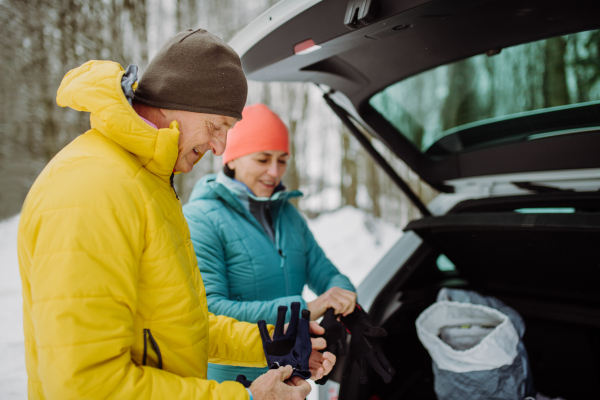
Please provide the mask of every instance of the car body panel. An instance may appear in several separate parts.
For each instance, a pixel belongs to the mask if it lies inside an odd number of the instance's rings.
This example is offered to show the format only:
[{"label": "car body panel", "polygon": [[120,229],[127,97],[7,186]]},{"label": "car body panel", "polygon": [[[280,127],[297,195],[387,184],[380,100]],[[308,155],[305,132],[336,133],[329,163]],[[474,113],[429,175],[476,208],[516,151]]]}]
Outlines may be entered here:
[{"label": "car body panel", "polygon": [[421,244],[422,240],[413,232],[406,232],[398,241],[385,255],[361,283],[357,289],[357,297],[362,307],[368,311],[377,295],[387,283],[398,271]]},{"label": "car body panel", "polygon": [[269,9],[254,20],[239,32],[228,44],[235,49],[239,56],[243,57],[250,49],[253,46],[276,29],[309,8],[323,0],[284,0]]},{"label": "car body panel", "polygon": [[[492,48],[501,48],[558,35],[600,27],[600,3],[592,0],[578,0],[567,3],[557,0],[410,0],[404,1],[382,0],[379,15],[371,24],[355,30],[348,29],[343,22],[348,0],[324,0],[319,2],[281,2],[234,38],[231,43],[240,53],[244,69],[249,79],[268,81],[299,81],[316,83],[326,91],[335,90],[333,100],[354,116],[359,115],[361,123],[428,183],[440,191],[452,191],[444,182],[480,176],[527,172],[600,168],[600,158],[595,156],[594,148],[600,147],[600,130],[568,134],[474,150],[443,157],[434,157],[422,153],[367,103],[370,97],[388,85],[426,70],[485,52]],[[310,38],[322,48],[309,54],[294,54],[294,45]],[[337,94],[341,92],[346,99],[342,101]],[[401,26],[411,26],[407,29],[394,30]],[[267,22],[272,13],[276,18]]]},{"label": "car body panel", "polygon": [[[485,129],[485,125],[503,122],[498,129],[524,128],[523,138],[446,155],[424,154],[368,104],[370,97],[391,84],[434,68],[478,54],[497,54],[501,48],[600,27],[600,2],[593,0],[381,0],[381,13],[371,24],[352,31],[342,24],[348,0],[299,1],[285,0],[259,18],[230,43],[239,52],[249,80],[314,82],[328,97],[377,140],[371,140],[377,150],[387,147],[428,183],[442,192],[427,205],[434,218],[454,222],[450,229],[460,229],[469,219],[477,225],[479,215],[502,222],[504,216],[518,220],[506,236],[507,248],[493,247],[497,242],[481,223],[476,227],[492,239],[480,243],[475,233],[457,244],[445,236],[424,239],[409,229],[357,287],[358,300],[376,322],[389,331],[386,346],[400,372],[390,386],[376,379],[362,386],[355,375],[342,377],[346,357],[341,357],[327,386],[320,389],[321,398],[337,397],[339,386],[333,380],[340,381],[349,399],[374,398],[380,393],[390,394],[420,382],[425,389],[421,398],[434,399],[431,360],[412,332],[416,315],[433,303],[440,286],[467,288],[497,297],[520,312],[528,322],[528,350],[532,348],[532,367],[542,388],[549,388],[547,393],[588,393],[598,369],[597,357],[587,347],[598,335],[600,298],[593,289],[581,296],[576,289],[577,279],[586,282],[588,289],[597,281],[597,273],[587,264],[595,256],[589,238],[570,236],[567,228],[564,234],[574,252],[563,251],[556,236],[549,244],[552,259],[537,256],[545,244],[542,238],[523,234],[536,220],[536,213],[558,213],[567,208],[574,214],[557,218],[575,226],[585,225],[586,213],[600,213],[600,126],[592,123],[573,130],[560,126],[555,130],[527,131],[528,115],[517,115],[460,126],[456,129]],[[294,46],[310,38],[320,49],[307,54],[295,54]],[[570,373],[583,378],[579,388],[559,380]],[[588,256],[574,279],[561,279],[576,270],[582,253]],[[446,271],[436,262],[444,255],[455,269]],[[569,339],[581,347],[581,358],[571,350]],[[457,255],[443,241],[464,247]],[[486,248],[497,253],[481,251],[474,259],[467,252]],[[563,225],[550,227],[559,238]],[[527,251],[529,243],[537,243],[536,253]],[[492,255],[490,270],[487,274],[485,258]],[[523,285],[511,278],[521,273]],[[395,352],[407,342],[402,354]],[[531,213],[523,218],[515,213]],[[553,263],[553,270],[544,268]]]}]

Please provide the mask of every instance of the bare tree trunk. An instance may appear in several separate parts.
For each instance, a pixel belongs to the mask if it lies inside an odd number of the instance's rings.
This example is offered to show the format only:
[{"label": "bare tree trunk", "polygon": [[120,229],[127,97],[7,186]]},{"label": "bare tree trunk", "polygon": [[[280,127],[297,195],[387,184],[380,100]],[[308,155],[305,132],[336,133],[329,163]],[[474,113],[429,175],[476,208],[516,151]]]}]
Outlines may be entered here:
[{"label": "bare tree trunk", "polygon": [[[300,187],[300,178],[297,166],[297,158],[298,154],[296,150],[296,136],[297,120],[289,120],[290,144],[290,159],[288,165],[286,176],[286,185],[289,190],[298,190]],[[298,207],[298,198],[295,198],[289,201],[297,207]]]},{"label": "bare tree trunk", "polygon": [[367,154],[366,160],[367,174],[367,180],[366,185],[372,205],[371,212],[373,216],[377,218],[381,217],[380,198],[380,194],[379,175],[377,171],[377,167],[374,161]]},{"label": "bare tree trunk", "polygon": [[547,40],[545,48],[545,65],[543,85],[544,99],[544,107],[554,107],[569,104],[569,95],[567,85],[565,67],[565,62],[566,42],[561,36]]},{"label": "bare tree trunk", "polygon": [[343,147],[342,160],[342,175],[341,179],[342,193],[342,198],[343,204],[357,207],[357,189],[358,187],[357,176],[356,153],[351,150],[351,140],[350,136],[344,127],[342,131],[342,143]]},{"label": "bare tree trunk", "polygon": [[139,58],[138,62],[142,68],[148,64],[148,32],[147,21],[148,15],[147,0],[124,0],[123,8],[128,11],[131,24],[137,40],[136,41],[137,54]]},{"label": "bare tree trunk", "polygon": [[576,50],[575,51],[577,54],[577,48],[583,48],[588,56],[587,60],[577,60],[579,65],[575,69],[577,81],[578,97],[578,102],[585,102],[590,101],[590,92],[600,78],[600,32],[597,31],[592,32],[587,40],[575,37],[571,39]]},{"label": "bare tree trunk", "polygon": [[176,20],[177,32],[182,31],[188,29],[193,29],[197,21],[197,11],[196,2],[193,0],[176,0]]},{"label": "bare tree trunk", "polygon": [[54,91],[50,89],[51,76],[49,54],[47,47],[45,31],[46,26],[43,14],[43,9],[41,5],[30,15],[34,18],[29,22],[31,31],[36,33],[32,38],[32,42],[33,66],[34,76],[38,77],[38,96],[39,104],[38,113],[40,110],[41,128],[44,146],[44,156],[47,162],[55,155],[58,149],[57,136],[58,138],[57,126],[54,120],[53,112],[54,104]]}]

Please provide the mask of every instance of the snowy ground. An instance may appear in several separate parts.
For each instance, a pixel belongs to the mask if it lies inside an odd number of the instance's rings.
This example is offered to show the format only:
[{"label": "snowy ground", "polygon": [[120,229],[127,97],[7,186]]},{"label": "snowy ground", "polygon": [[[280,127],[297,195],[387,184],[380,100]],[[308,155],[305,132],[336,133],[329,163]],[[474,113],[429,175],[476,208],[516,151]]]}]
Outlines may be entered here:
[{"label": "snowy ground", "polygon": [[17,236],[18,215],[7,220],[0,222],[0,319],[1,323],[0,336],[0,357],[3,361],[0,365],[0,398],[4,400],[26,399],[26,388],[27,382],[25,368],[23,331],[22,326],[22,308],[21,285],[18,265],[16,240]]},{"label": "snowy ground", "polygon": [[[362,211],[350,206],[345,207],[330,213],[322,214],[317,218],[309,221],[309,226],[316,239],[323,249],[328,257],[338,268],[341,272],[349,277],[353,284],[357,287],[371,270],[383,256],[398,240],[402,233],[400,229],[392,225],[387,224],[380,220],[374,219]],[[306,289],[303,296],[308,300],[314,299],[314,294]]]},{"label": "snowy ground", "polygon": [[[363,212],[351,207],[347,207],[322,215],[308,223],[315,236],[329,258],[357,286],[385,253],[401,236],[400,230],[381,221],[370,218]],[[22,308],[21,285],[18,266],[16,244],[18,216],[0,222],[0,321],[2,321],[0,334],[0,400],[22,400],[27,398],[26,389],[27,376],[25,371],[24,346],[22,327]],[[312,292],[305,290],[304,296],[308,301],[315,297]],[[308,398],[316,400],[316,389]]]}]

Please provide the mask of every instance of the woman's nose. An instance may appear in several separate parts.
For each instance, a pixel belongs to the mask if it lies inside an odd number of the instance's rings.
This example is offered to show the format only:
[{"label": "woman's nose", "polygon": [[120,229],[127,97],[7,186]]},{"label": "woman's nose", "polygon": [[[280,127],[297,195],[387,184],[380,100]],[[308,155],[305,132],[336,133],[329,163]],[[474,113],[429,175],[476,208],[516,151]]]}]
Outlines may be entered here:
[{"label": "woman's nose", "polygon": [[276,178],[279,174],[279,170],[277,166],[277,161],[269,163],[269,167],[267,173],[272,176]]}]

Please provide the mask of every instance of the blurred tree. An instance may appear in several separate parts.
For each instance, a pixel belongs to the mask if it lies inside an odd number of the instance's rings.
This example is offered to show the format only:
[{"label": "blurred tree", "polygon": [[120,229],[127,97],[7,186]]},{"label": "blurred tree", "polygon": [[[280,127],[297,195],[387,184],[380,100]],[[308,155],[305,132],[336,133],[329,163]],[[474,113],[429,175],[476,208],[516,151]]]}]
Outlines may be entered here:
[{"label": "blurred tree", "polygon": [[571,43],[572,49],[572,54],[567,63],[569,68],[575,73],[577,85],[577,101],[584,102],[600,98],[600,31],[592,31],[582,35],[569,35],[567,40]]},{"label": "blurred tree", "polygon": [[357,201],[358,181],[357,176],[357,153],[353,148],[353,142],[350,135],[344,126],[341,133],[342,137],[342,151],[340,189],[341,187],[341,197],[344,205],[348,205],[356,207],[358,206]]},{"label": "blurred tree", "polygon": [[374,217],[379,218],[381,217],[380,197],[381,193],[379,181],[379,176],[377,167],[374,161],[369,157],[365,157],[367,169],[367,174],[366,187],[372,204],[371,208],[371,212]]},{"label": "blurred tree", "polygon": [[[0,219],[18,212],[30,186],[43,167],[61,148],[89,128],[89,114],[58,107],[55,101],[56,90],[67,71],[91,59],[106,59],[118,62],[124,67],[137,63],[142,74],[149,59],[170,35],[180,30],[202,27],[229,41],[238,31],[278,1],[260,0],[249,2],[241,0],[178,0],[171,2],[164,0],[34,0],[26,2],[15,0],[1,0],[0,5],[0,49],[3,55],[0,72]],[[380,215],[398,223],[407,222],[406,201],[395,187],[348,133],[343,133],[340,121],[324,104],[320,90],[312,84],[276,82],[271,83],[249,82],[248,104],[263,102],[276,112],[289,127],[292,155],[285,183],[290,189],[301,189],[307,196],[296,205],[312,216],[345,205],[361,207],[376,216]],[[191,174],[178,174],[176,182],[181,199],[185,204],[198,178],[221,169],[221,159],[208,153]],[[400,173],[407,171],[405,165],[386,152]]]},{"label": "blurred tree", "polygon": [[566,40],[560,36],[546,41],[545,52],[545,66],[543,79],[544,107],[554,107],[569,104],[569,95],[568,91],[565,64]]}]

